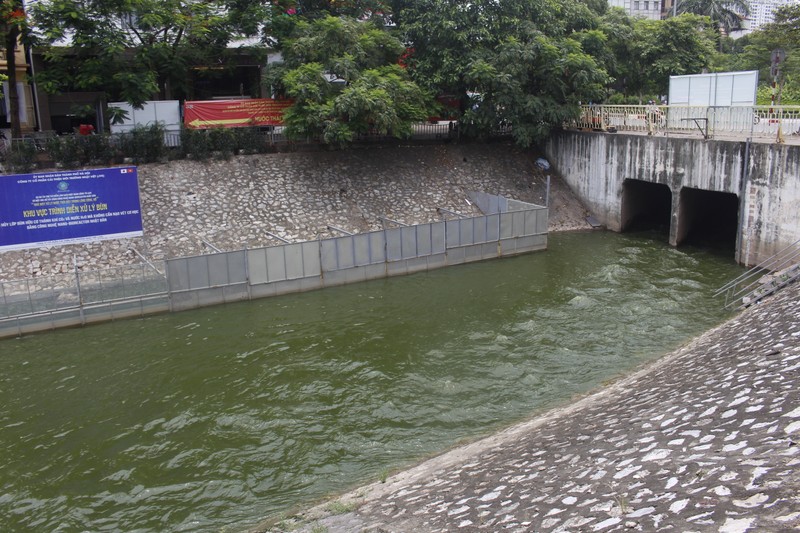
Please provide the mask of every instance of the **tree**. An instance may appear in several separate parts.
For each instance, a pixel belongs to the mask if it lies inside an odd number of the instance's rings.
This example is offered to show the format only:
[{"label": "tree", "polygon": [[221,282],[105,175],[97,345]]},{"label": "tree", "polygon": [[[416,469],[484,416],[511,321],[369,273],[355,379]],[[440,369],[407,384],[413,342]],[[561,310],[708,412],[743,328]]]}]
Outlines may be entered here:
[{"label": "tree", "polygon": [[763,88],[759,90],[759,102],[763,104],[771,102],[771,87],[772,77],[770,71],[772,50],[783,49],[786,55],[785,60],[781,65],[781,71],[784,82],[781,103],[797,103],[800,92],[800,5],[785,5],[775,10],[773,22],[735,41],[730,53],[722,55],[718,61],[718,69],[723,70],[758,70],[760,82]]},{"label": "tree", "polygon": [[686,14],[662,20],[635,19],[627,59],[628,89],[641,94],[665,94],[668,88],[670,76],[700,73],[711,64],[714,52],[714,32],[709,18],[691,14]]},{"label": "tree", "polygon": [[284,115],[288,135],[293,138],[319,138],[328,144],[345,145],[353,140],[357,135],[375,132],[400,138],[410,135],[413,123],[423,120],[428,116],[429,98],[397,63],[405,48],[401,42],[375,24],[346,17],[326,17],[310,21],[300,20],[296,23],[292,35],[279,45],[284,57],[283,64],[271,67],[268,78],[278,90],[295,101]]},{"label": "tree", "polygon": [[543,140],[553,127],[559,127],[566,118],[576,116],[579,111],[577,101],[595,99],[602,95],[607,73],[582,49],[580,41],[573,37],[579,32],[597,29],[598,15],[584,3],[564,0],[476,0],[469,2],[454,0],[394,0],[393,16],[411,51],[407,64],[414,80],[435,93],[457,95],[464,115],[462,123],[464,133],[482,137],[510,122],[516,142],[524,146]]},{"label": "tree", "polygon": [[105,90],[109,95],[137,106],[160,92],[166,99],[185,87],[188,68],[192,65],[203,65],[222,56],[231,35],[231,27],[222,3],[218,0],[41,0],[32,6],[31,11],[41,42],[45,44],[48,67],[40,76],[39,85],[50,92],[74,89],[83,90]]},{"label": "tree", "polygon": [[708,16],[720,31],[728,36],[733,31],[742,29],[742,22],[750,13],[750,5],[748,0],[681,0],[677,5],[677,10],[678,14],[690,13],[703,16]]},{"label": "tree", "polygon": [[6,73],[6,78],[8,82],[8,93],[9,106],[8,115],[11,126],[11,133],[12,139],[21,137],[21,127],[19,119],[19,96],[17,88],[17,75],[16,52],[21,36],[23,36],[27,29],[25,12],[22,0],[3,0],[0,6],[0,17],[2,21],[0,27],[3,37],[3,42],[7,66]]}]

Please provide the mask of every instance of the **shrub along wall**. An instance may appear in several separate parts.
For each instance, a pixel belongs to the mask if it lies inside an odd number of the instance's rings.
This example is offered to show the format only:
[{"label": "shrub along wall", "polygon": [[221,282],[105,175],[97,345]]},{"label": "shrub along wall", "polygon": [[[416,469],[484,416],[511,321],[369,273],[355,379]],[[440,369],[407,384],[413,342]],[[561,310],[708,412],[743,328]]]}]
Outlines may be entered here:
[{"label": "shrub along wall", "polygon": [[144,127],[138,127],[131,132],[123,134],[82,135],[68,135],[53,137],[44,144],[30,140],[12,143],[6,152],[4,159],[5,173],[29,173],[42,166],[54,166],[58,168],[71,169],[99,165],[110,165],[131,163],[136,165],[175,159],[228,159],[235,154],[247,154],[266,153],[270,147],[263,133],[257,128],[247,128],[200,130],[184,129],[180,135],[180,146],[170,147],[165,141],[165,132],[162,126],[153,125]]}]

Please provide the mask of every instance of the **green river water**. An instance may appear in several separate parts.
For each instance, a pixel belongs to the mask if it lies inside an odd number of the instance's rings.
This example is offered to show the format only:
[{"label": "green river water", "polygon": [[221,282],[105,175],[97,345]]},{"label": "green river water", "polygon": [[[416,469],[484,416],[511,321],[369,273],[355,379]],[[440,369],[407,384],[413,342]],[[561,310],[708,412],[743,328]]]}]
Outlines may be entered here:
[{"label": "green river water", "polygon": [[0,342],[0,531],[239,531],[266,518],[383,476],[386,472],[533,415],[673,349],[728,317],[711,293],[741,272],[728,251],[724,256],[697,249],[673,249],[651,236],[595,232],[550,235],[548,251],[319,291],[30,336]]}]

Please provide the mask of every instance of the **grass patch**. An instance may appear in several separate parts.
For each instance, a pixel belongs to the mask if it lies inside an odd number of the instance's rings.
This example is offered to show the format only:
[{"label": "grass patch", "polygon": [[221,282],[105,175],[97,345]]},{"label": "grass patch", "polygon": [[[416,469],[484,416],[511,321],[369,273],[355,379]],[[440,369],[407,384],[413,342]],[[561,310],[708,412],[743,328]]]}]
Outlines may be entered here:
[{"label": "grass patch", "polygon": [[328,504],[326,508],[328,512],[334,515],[339,515],[348,513],[354,511],[356,508],[356,502],[350,502],[346,503],[338,500]]}]

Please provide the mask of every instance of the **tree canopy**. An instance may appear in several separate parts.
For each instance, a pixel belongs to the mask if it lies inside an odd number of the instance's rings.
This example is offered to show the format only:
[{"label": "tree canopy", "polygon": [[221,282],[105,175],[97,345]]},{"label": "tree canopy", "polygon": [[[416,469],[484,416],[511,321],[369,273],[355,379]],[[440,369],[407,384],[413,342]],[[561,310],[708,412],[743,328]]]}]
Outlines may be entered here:
[{"label": "tree canopy", "polygon": [[283,63],[272,67],[269,77],[277,91],[294,100],[294,104],[283,114],[288,136],[296,138],[322,138],[326,143],[342,145],[351,142],[357,135],[372,132],[403,138],[410,135],[413,124],[427,118],[430,99],[397,63],[405,48],[400,41],[371,22],[361,22],[349,17],[328,17],[297,21],[292,32],[280,45],[284,58]]},{"label": "tree canopy", "polygon": [[395,0],[392,4],[401,35],[410,47],[407,63],[412,79],[436,94],[451,94],[459,99],[464,116],[462,123],[464,134],[482,136],[507,123],[514,123],[513,134],[518,144],[527,145],[543,140],[552,128],[578,113],[578,102],[602,98],[607,75],[604,67],[584,50],[576,32],[594,29],[598,24],[598,15],[584,3],[562,0],[507,0],[503,2],[480,0],[468,3],[452,0]]},{"label": "tree canopy", "polygon": [[[693,74],[707,69],[760,70],[762,83],[769,79],[769,55],[776,48],[786,49],[787,59],[783,66],[788,92],[800,82],[800,5],[785,6],[776,11],[775,22],[735,42],[719,34],[733,32],[750,9],[747,0],[680,0],[679,15],[663,20],[634,19],[618,8],[610,8],[604,0],[260,0],[40,0],[30,5],[36,34],[50,64],[37,80],[47,91],[98,90],[136,105],[155,97],[183,96],[189,68],[213,64],[230,52],[230,44],[235,37],[260,36],[256,51],[281,51],[283,63],[267,67],[265,78],[274,94],[294,99],[286,115],[287,133],[296,137],[318,137],[332,144],[344,144],[369,130],[402,137],[410,132],[411,124],[435,113],[435,96],[458,102],[462,134],[482,137],[511,123],[515,141],[524,146],[542,141],[551,130],[579,113],[579,102],[640,101],[666,93],[670,75]],[[12,16],[21,0],[2,0],[6,46],[11,35],[26,28]],[[728,53],[715,52],[715,42],[730,48]]]},{"label": "tree canopy", "polygon": [[138,105],[158,94],[168,98],[185,86],[187,70],[193,65],[206,63],[223,55],[232,33],[223,3],[213,0],[42,0],[32,5],[31,9],[40,42],[45,48],[48,67],[39,77],[39,84],[50,92],[74,89],[83,90],[105,90],[109,95]]},{"label": "tree canopy", "polygon": [[679,14],[690,13],[709,17],[714,24],[726,35],[730,35],[732,31],[738,30],[742,29],[742,23],[746,17],[750,15],[750,5],[749,0],[681,0],[677,5],[677,11]]}]

